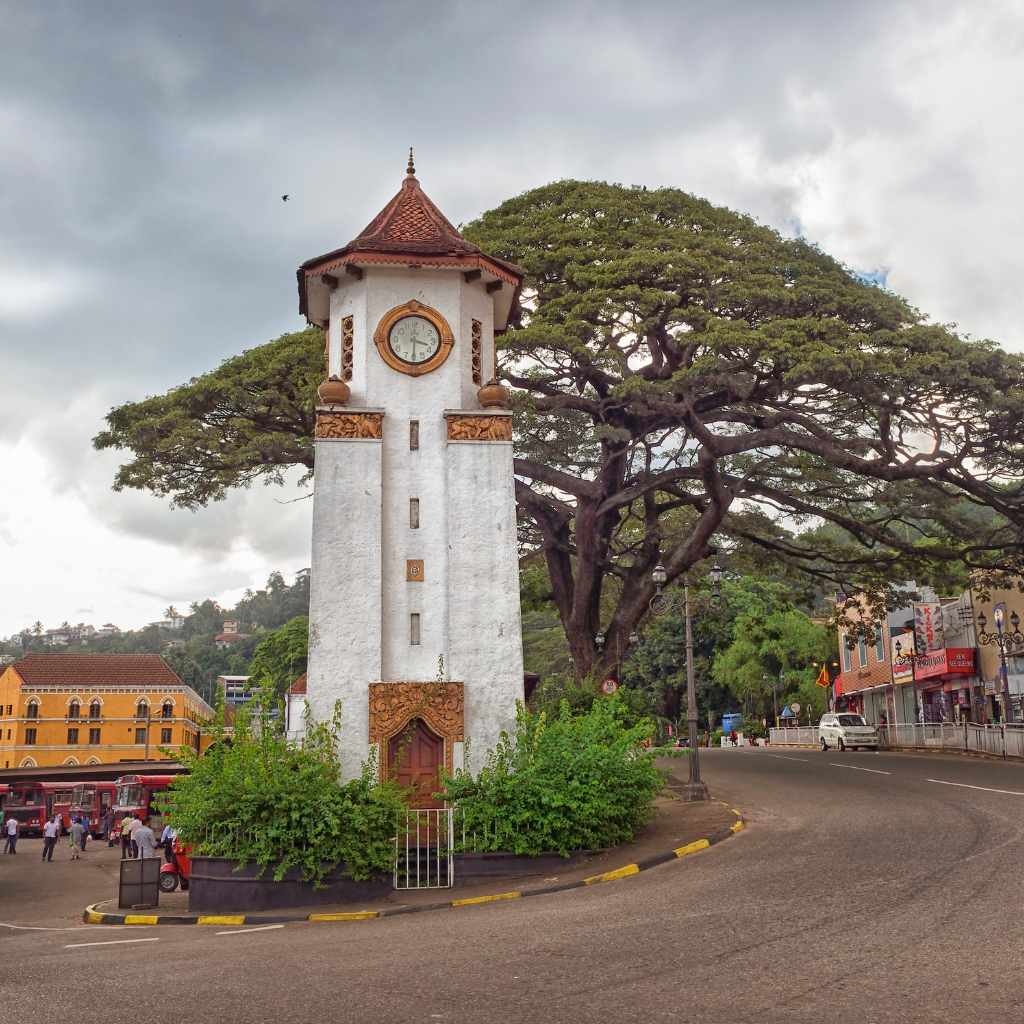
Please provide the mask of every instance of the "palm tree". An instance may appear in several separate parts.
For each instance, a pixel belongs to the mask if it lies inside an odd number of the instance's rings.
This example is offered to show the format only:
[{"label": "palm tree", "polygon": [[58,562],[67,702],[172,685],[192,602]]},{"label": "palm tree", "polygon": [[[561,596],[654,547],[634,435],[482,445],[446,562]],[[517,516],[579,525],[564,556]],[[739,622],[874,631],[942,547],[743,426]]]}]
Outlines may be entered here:
[{"label": "palm tree", "polygon": [[163,614],[166,619],[174,619],[179,617],[179,614],[176,608],[172,605],[165,609]]}]

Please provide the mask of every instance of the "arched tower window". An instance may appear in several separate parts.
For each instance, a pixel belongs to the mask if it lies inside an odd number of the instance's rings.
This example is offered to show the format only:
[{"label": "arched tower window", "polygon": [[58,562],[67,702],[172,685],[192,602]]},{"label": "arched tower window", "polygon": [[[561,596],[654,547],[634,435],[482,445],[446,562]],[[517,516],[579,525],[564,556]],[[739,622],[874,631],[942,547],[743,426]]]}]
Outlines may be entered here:
[{"label": "arched tower window", "polygon": [[39,716],[39,701],[35,698],[31,698],[28,703],[26,711],[26,717],[30,719],[37,719]]},{"label": "arched tower window", "polygon": [[148,718],[149,712],[149,706],[146,700],[143,699],[138,702],[136,710],[136,719],[144,719]]},{"label": "arched tower window", "polygon": [[101,705],[99,700],[95,699],[90,702],[89,711],[89,719],[99,719],[101,716]]},{"label": "arched tower window", "polygon": [[172,718],[174,712],[173,703],[169,700],[165,700],[161,709],[161,716],[166,719],[168,718]]},{"label": "arched tower window", "polygon": [[80,703],[77,699],[73,699],[69,704],[68,709],[68,718],[73,719],[78,719],[80,716],[80,711],[81,707]]}]

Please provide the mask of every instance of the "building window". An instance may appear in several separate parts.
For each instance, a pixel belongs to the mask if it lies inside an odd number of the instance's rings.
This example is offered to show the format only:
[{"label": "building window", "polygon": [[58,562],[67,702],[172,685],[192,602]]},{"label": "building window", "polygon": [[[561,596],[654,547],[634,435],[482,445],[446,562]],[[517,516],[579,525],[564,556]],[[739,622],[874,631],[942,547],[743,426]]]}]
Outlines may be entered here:
[{"label": "building window", "polygon": [[25,745],[35,745],[36,743],[37,730],[33,727],[28,727],[25,732]]},{"label": "building window", "polygon": [[172,740],[172,728],[161,728],[161,743],[170,743]]},{"label": "building window", "polygon": [[409,508],[409,525],[411,529],[418,529],[420,524],[419,517],[419,499],[415,498],[411,498]]},{"label": "building window", "polygon": [[173,717],[173,704],[169,701],[165,701],[162,706],[161,711],[161,716],[166,719]]},{"label": "building window", "polygon": [[89,729],[89,745],[98,745],[101,741],[101,730],[97,727]]},{"label": "building window", "polygon": [[478,320],[474,319],[471,323],[471,344],[472,378],[475,385],[482,385],[482,323]]},{"label": "building window", "polygon": [[146,737],[147,733],[146,728],[135,728],[135,744],[145,744],[147,741]]},{"label": "building window", "polygon": [[90,703],[89,712],[89,719],[99,719],[101,715],[101,705],[98,700],[94,700]]},{"label": "building window", "polygon": [[341,345],[341,379],[349,383],[352,379],[353,367],[354,333],[354,324],[352,315],[342,318]]},{"label": "building window", "polygon": [[39,716],[39,710],[38,701],[33,700],[28,703],[26,713],[26,717],[30,719],[37,719]]},{"label": "building window", "polygon": [[67,729],[67,745],[78,745],[78,735],[79,731],[77,727],[72,727]]},{"label": "building window", "polygon": [[876,636],[875,651],[876,660],[880,663],[884,663],[886,660],[885,656],[884,635],[880,629]]},{"label": "building window", "polygon": [[419,446],[419,420],[410,420],[410,431],[409,444],[410,450],[418,450]]},{"label": "building window", "polygon": [[867,646],[864,638],[861,636],[858,640],[858,652],[859,664],[862,668],[867,666]]},{"label": "building window", "polygon": [[149,706],[147,702],[143,700],[140,700],[137,705],[135,718],[140,719],[147,719],[149,715]]},{"label": "building window", "polygon": [[68,711],[68,718],[73,719],[78,719],[80,716],[80,703],[78,700],[74,700],[69,704]]},{"label": "building window", "polygon": [[844,637],[841,646],[842,646],[843,666],[844,671],[850,671],[852,668],[852,651],[847,642],[848,638]]},{"label": "building window", "polygon": [[6,708],[6,715],[11,716],[13,712],[13,706],[9,704],[8,704]]},{"label": "building window", "polygon": [[12,738],[12,731],[9,727],[7,733],[7,740],[11,740]]},{"label": "building window", "polygon": [[421,641],[420,636],[420,613],[412,613],[410,616],[410,645],[420,645]]}]

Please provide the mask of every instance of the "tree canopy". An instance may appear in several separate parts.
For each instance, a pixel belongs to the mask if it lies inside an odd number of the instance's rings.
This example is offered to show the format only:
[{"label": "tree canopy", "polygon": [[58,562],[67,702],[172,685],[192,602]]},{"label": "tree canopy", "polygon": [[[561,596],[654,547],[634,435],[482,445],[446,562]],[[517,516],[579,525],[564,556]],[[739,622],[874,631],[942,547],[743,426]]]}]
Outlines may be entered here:
[{"label": "tree canopy", "polygon": [[[700,569],[714,547],[741,546],[832,584],[863,586],[923,577],[938,563],[1000,568],[1021,554],[1024,450],[1024,360],[987,341],[971,341],[928,319],[899,297],[860,278],[804,239],[788,239],[746,217],[675,189],[649,189],[564,180],[514,197],[465,228],[466,238],[527,270],[521,308],[502,341],[502,375],[513,386],[517,409],[516,486],[525,546],[544,554],[554,601],[580,677],[608,670],[612,651],[624,652],[654,593],[651,571],[661,561],[671,581]],[[313,388],[322,373],[322,339],[308,330],[265,344],[166,394],[113,409],[95,445],[132,451],[114,485],[149,489],[185,506],[200,505],[259,477],[274,481],[291,465],[311,466]],[[963,524],[963,509],[994,512]],[[603,657],[593,641],[600,631],[607,636]]]}]

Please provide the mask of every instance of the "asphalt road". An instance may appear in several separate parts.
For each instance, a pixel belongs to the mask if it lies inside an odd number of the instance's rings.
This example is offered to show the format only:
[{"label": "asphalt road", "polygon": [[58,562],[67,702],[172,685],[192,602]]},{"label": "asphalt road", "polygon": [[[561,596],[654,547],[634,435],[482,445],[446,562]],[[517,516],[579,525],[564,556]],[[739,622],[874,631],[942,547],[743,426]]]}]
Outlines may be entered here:
[{"label": "asphalt road", "polygon": [[1024,870],[1024,765],[940,757],[772,749],[707,752],[704,772],[716,794],[745,811],[750,828],[708,851],[618,882],[530,900],[344,925],[293,925],[269,929],[76,927],[58,931],[29,931],[0,927],[0,1003],[5,1021],[31,1022],[67,1015],[80,1024],[141,1015],[163,1021],[374,1022],[628,1022],[644,1020],[758,1022],[929,1022],[1018,1021],[1024,1019],[1021,877]]}]

